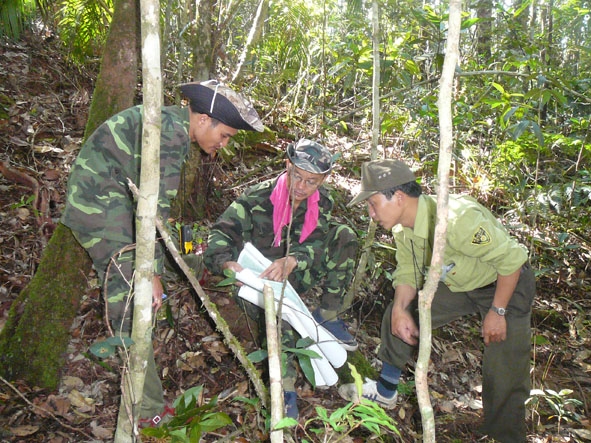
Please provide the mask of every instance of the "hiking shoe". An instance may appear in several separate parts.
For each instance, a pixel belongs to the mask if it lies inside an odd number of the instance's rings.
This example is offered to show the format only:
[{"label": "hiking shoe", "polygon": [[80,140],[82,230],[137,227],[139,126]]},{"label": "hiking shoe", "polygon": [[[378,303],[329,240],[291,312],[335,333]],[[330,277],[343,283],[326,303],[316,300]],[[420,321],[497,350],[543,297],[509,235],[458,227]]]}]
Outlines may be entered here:
[{"label": "hiking shoe", "polygon": [[297,396],[296,392],[292,391],[285,391],[284,394],[284,401],[285,417],[294,418],[292,419],[298,420],[299,414],[297,403]]},{"label": "hiking shoe", "polygon": [[151,418],[141,418],[139,421],[139,428],[153,427],[157,427],[169,421],[173,418],[175,414],[175,410],[170,406],[166,405],[162,413],[156,415]]},{"label": "hiking shoe", "polygon": [[349,333],[346,323],[341,319],[337,319],[330,321],[324,320],[321,315],[319,309],[317,309],[313,312],[313,316],[317,323],[324,327],[336,340],[339,343],[348,351],[356,351],[358,348],[358,344],[354,336]]},{"label": "hiking shoe", "polygon": [[[373,401],[383,408],[388,409],[392,409],[396,406],[397,400],[397,392],[390,398],[382,396],[377,389],[377,382],[366,378],[366,382],[362,386],[362,397],[369,400]],[[354,382],[349,384],[345,384],[339,387],[338,391],[340,396],[347,401],[359,402],[358,390]]]}]

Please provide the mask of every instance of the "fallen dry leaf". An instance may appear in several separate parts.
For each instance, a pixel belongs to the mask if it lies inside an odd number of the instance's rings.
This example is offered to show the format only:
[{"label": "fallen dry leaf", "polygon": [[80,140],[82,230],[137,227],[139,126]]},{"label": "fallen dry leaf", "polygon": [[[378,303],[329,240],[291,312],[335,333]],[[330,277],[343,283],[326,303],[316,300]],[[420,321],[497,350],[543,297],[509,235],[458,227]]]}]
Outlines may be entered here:
[{"label": "fallen dry leaf", "polygon": [[92,421],[90,425],[93,435],[99,439],[102,440],[108,441],[112,439],[113,435],[113,430],[105,428],[97,424],[96,421]]},{"label": "fallen dry leaf", "polygon": [[29,436],[35,433],[39,430],[39,426],[28,425],[24,425],[22,426],[21,426],[10,428],[10,432],[15,435],[21,437]]},{"label": "fallen dry leaf", "polygon": [[94,412],[94,399],[83,396],[78,390],[74,389],[69,393],[68,397],[74,407],[75,407],[81,412]]}]

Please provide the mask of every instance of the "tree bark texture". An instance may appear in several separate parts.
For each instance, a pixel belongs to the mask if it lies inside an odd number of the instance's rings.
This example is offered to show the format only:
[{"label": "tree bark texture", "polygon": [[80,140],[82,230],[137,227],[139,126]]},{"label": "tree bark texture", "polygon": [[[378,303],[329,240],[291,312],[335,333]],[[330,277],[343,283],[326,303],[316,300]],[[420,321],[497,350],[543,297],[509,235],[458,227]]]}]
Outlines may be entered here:
[{"label": "tree bark texture", "polygon": [[29,284],[12,304],[7,322],[0,334],[0,371],[4,377],[10,380],[22,379],[33,385],[51,389],[57,388],[60,378],[60,371],[63,366],[65,354],[70,338],[70,328],[77,311],[81,295],[87,292],[86,276],[90,272],[92,263],[86,252],[77,242],[68,228],[59,223],[45,250],[41,261],[34,277]]},{"label": "tree bark texture", "polygon": [[[172,204],[171,213],[172,217],[179,217],[184,220],[193,221],[202,219],[205,214],[205,206],[207,194],[207,176],[209,172],[203,162],[201,152],[198,147],[192,146],[191,152],[183,167],[183,173],[177,199]],[[210,0],[202,0],[197,3],[196,20],[198,25],[194,27],[196,33],[193,37],[193,42],[191,50],[193,57],[193,81],[204,81],[214,77],[215,66],[213,60],[213,20],[214,2]]]},{"label": "tree bark texture", "polygon": [[283,405],[284,407],[281,368],[281,350],[277,316],[276,315],[274,293],[272,287],[265,285],[263,290],[265,313],[265,321],[267,341],[269,372],[271,403],[271,443],[278,443],[283,442],[283,431],[274,429],[279,421],[283,418]]},{"label": "tree bark texture", "polygon": [[136,0],[114,0],[114,14],[110,27],[110,31],[106,41],[100,70],[95,87],[89,112],[89,119],[86,125],[84,139],[88,138],[100,124],[115,114],[134,105],[134,100],[138,78],[139,26],[139,6]]},{"label": "tree bark texture", "polygon": [[443,66],[438,101],[438,108],[440,132],[440,144],[438,174],[437,201],[437,212],[432,259],[424,288],[419,293],[419,311],[420,333],[419,353],[415,373],[417,396],[422,419],[423,433],[423,442],[430,443],[436,443],[434,412],[430,400],[428,381],[428,373],[432,342],[431,305],[440,280],[446,243],[448,210],[449,182],[449,173],[453,143],[453,123],[452,98],[454,75],[459,57],[459,45],[461,21],[461,0],[450,0],[449,24],[446,53]]},{"label": "tree bark texture", "polygon": [[[133,432],[132,424],[139,420],[152,337],[152,307],[156,227],[157,207],[160,177],[160,160],[162,85],[160,62],[160,41],[159,28],[160,6],[159,0],[140,0],[141,14],[143,101],[142,149],[139,196],[137,200],[136,221],[136,271],[134,283],[133,306],[133,322],[131,336],[134,343],[130,350],[129,370],[122,375],[122,393],[115,437],[115,442],[125,442],[130,440]],[[130,385],[131,391],[123,389]],[[126,413],[131,409],[133,416]]]}]

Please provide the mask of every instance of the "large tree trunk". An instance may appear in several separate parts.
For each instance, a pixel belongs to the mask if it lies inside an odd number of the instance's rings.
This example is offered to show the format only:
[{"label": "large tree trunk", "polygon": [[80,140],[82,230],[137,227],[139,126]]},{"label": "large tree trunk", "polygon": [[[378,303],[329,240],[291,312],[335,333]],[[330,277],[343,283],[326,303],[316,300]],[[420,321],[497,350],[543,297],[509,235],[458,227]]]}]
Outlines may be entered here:
[{"label": "large tree trunk", "polygon": [[[20,379],[41,387],[52,389],[57,387],[64,356],[69,340],[69,330],[75,317],[78,304],[87,287],[86,276],[91,268],[91,262],[86,253],[72,235],[68,228],[59,224],[43,254],[39,268],[29,284],[11,306],[8,320],[0,335],[0,374],[11,380]],[[135,0],[116,0],[113,18],[102,61],[101,70],[94,93],[86,132],[87,136],[110,116],[132,105],[137,81],[138,11]]]},{"label": "large tree trunk", "polygon": [[[201,150],[197,146],[192,146],[191,153],[187,159],[183,168],[183,174],[180,187],[178,191],[178,198],[172,203],[171,216],[190,222],[203,219],[205,215],[206,198],[209,192],[209,177],[212,173],[207,163],[202,162]],[[195,15],[197,24],[194,28],[196,34],[192,36],[191,49],[193,57],[192,81],[204,81],[213,78],[215,70],[213,52],[213,15],[215,2],[211,0],[204,0],[197,2],[197,10],[188,12]]]},{"label": "large tree trunk", "polygon": [[2,376],[10,380],[23,379],[34,385],[54,389],[59,383],[60,371],[64,363],[64,356],[70,337],[70,327],[75,316],[81,295],[85,293],[87,286],[86,276],[91,269],[91,261],[87,254],[78,244],[67,227],[59,223],[45,250],[37,272],[29,284],[12,304],[7,322],[0,334],[0,369]]},{"label": "large tree trunk", "polygon": [[106,42],[101,63],[101,69],[95,87],[89,113],[89,119],[86,126],[85,139],[101,124],[111,116],[134,105],[134,100],[138,78],[139,24],[139,6],[136,0],[114,0],[114,13],[110,28],[109,35]]}]

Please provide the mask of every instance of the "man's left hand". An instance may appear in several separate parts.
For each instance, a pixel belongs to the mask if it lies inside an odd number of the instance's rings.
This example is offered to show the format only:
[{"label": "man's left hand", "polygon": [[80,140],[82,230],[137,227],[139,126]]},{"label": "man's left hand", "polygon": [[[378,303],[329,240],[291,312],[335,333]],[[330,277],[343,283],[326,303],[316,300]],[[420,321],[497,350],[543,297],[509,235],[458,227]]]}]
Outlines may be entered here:
[{"label": "man's left hand", "polygon": [[504,341],[506,338],[507,326],[505,317],[499,315],[493,311],[489,311],[485,317],[483,322],[482,331],[482,335],[484,340],[485,346],[491,343]]},{"label": "man's left hand", "polygon": [[266,279],[273,281],[279,282],[287,279],[291,272],[296,268],[297,264],[296,258],[292,256],[281,258],[276,260],[264,271],[258,277]]}]

